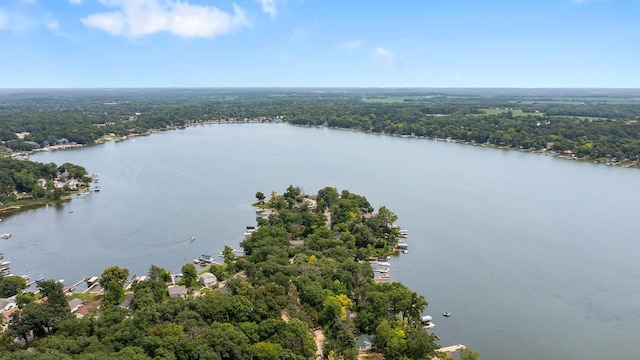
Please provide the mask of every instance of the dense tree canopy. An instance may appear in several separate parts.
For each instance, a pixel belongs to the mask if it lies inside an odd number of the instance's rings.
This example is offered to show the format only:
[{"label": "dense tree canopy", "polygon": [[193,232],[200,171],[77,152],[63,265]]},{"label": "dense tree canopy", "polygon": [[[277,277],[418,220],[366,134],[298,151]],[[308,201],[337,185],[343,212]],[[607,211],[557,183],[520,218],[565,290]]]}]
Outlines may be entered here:
[{"label": "dense tree canopy", "polygon": [[[116,307],[124,294],[122,286],[129,278],[129,270],[115,266],[105,269],[99,281],[105,290],[99,311],[79,319],[72,315],[59,283],[44,280],[40,285],[41,295],[46,295],[46,302],[29,301],[11,320],[8,332],[29,346],[29,351],[19,343],[0,346],[0,358],[41,359],[51,356],[60,359],[289,359],[294,360],[315,359],[317,348],[310,329],[320,328],[327,338],[321,350],[325,358],[356,360],[357,352],[354,338],[359,332],[377,335],[378,349],[390,359],[430,359],[437,347],[434,336],[426,333],[420,322],[420,315],[427,305],[426,299],[399,283],[375,283],[371,266],[364,260],[369,256],[386,252],[399,240],[392,230],[396,215],[384,206],[372,216],[373,208],[363,196],[328,188],[321,190],[324,199],[308,196],[299,188],[291,186],[280,197],[283,201],[282,207],[261,221],[260,227],[242,242],[246,255],[237,258],[229,247],[225,255],[225,264],[212,266],[210,270],[226,280],[223,289],[204,290],[185,299],[168,297],[166,270],[151,265],[148,280],[135,282],[131,290],[134,296],[131,308]],[[369,244],[359,247],[352,232],[366,228],[373,243],[386,242],[386,247],[378,249]],[[346,222],[332,221],[330,227],[325,226],[326,210]],[[325,202],[323,207],[315,206],[316,202]],[[346,210],[348,215],[339,215]]]}]

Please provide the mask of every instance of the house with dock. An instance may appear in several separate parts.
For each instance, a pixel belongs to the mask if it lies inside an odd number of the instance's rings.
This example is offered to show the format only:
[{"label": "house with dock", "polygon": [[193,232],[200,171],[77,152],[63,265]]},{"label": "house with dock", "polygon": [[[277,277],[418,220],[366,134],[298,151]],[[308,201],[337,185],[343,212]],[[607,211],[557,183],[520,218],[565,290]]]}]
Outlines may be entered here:
[{"label": "house with dock", "polygon": [[204,272],[206,273],[201,274],[198,279],[198,283],[204,287],[211,287],[217,284],[217,277],[213,274],[208,272]]}]

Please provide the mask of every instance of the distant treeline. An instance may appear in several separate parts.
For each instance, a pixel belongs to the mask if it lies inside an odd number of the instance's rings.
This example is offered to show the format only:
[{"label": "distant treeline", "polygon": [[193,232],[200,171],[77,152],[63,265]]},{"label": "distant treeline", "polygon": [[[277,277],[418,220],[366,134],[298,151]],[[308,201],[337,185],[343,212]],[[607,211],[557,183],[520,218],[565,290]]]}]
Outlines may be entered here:
[{"label": "distant treeline", "polygon": [[[352,89],[124,89],[120,90],[50,90],[10,92],[0,96],[0,139],[11,150],[26,150],[68,141],[86,145],[107,134],[123,136],[221,119],[243,120],[258,118],[268,121],[279,116],[293,124],[354,129],[369,132],[442,138],[530,150],[548,149],[560,152],[572,152],[577,158],[635,160],[640,156],[640,101],[636,93],[627,91],[596,96],[581,95],[559,96],[560,91],[550,91],[547,97],[541,89],[531,96],[521,91],[497,90],[484,94],[476,89],[465,96],[463,89],[453,89],[449,94],[417,89],[396,90]],[[29,133],[20,139],[17,133]]]}]

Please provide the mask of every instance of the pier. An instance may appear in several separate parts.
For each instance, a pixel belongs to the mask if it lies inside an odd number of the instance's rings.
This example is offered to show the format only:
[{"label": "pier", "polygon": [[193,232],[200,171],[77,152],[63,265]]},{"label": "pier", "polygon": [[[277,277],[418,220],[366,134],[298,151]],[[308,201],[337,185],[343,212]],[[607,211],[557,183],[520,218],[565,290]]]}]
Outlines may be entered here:
[{"label": "pier", "polygon": [[440,348],[435,350],[436,352],[445,353],[451,353],[462,349],[466,349],[466,346],[461,344],[456,344],[458,345],[453,345],[445,347]]}]

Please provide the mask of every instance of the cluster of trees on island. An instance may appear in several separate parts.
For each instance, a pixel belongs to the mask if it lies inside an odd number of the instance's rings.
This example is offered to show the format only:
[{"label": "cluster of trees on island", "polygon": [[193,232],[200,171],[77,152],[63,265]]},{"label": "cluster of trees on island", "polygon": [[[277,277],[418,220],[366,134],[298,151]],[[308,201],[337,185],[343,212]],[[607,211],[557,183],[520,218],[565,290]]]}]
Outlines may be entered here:
[{"label": "cluster of trees on island", "polygon": [[0,156],[0,203],[7,206],[23,202],[46,200],[47,201],[58,201],[72,190],[67,183],[74,179],[77,183],[74,188],[86,187],[92,180],[87,174],[86,169],[82,166],[69,163],[65,163],[59,166],[53,163],[46,164],[24,160],[17,160]]},{"label": "cluster of trees on island", "polygon": [[[387,254],[398,240],[398,229],[392,226],[397,216],[382,206],[376,214],[365,197],[328,187],[320,190],[314,203],[296,187],[291,186],[281,195],[273,194],[259,206],[273,208],[273,215],[259,221],[259,228],[241,243],[246,255],[236,257],[229,247],[225,249],[225,262],[208,269],[224,282],[224,288],[201,290],[185,299],[168,297],[167,286],[168,272],[155,266],[150,267],[148,279],[137,283],[132,289],[134,296],[131,308],[118,307],[124,296],[123,286],[128,278],[128,270],[116,266],[106,269],[99,280],[105,290],[99,310],[79,319],[72,315],[58,283],[47,281],[40,283],[41,293],[49,299],[41,303],[32,294],[20,295],[22,310],[13,315],[7,332],[0,335],[0,357],[15,359],[136,359],[225,359],[292,360],[315,359],[317,348],[311,330],[321,329],[326,337],[322,350],[325,359],[357,359],[356,337],[358,333],[374,335],[377,351],[389,359],[430,359],[437,355],[436,335],[427,333],[420,321],[427,304],[426,299],[400,283],[374,283],[372,268],[366,261],[371,256]],[[189,279],[183,279],[186,285],[193,286],[192,265],[182,267]],[[477,359],[477,353],[465,352],[465,359]],[[15,337],[22,339],[21,343],[14,342]]]},{"label": "cluster of trees on island", "polygon": [[[638,93],[621,91],[608,96],[583,94],[571,96],[556,96],[552,93],[488,92],[470,91],[468,96],[459,90],[452,95],[432,90],[391,90],[359,89],[320,91],[297,89],[255,90],[199,89],[124,89],[120,90],[90,90],[26,91],[7,94],[0,99],[0,139],[8,149],[21,150],[57,143],[62,139],[81,144],[90,144],[106,134],[122,136],[222,119],[282,118],[292,124],[337,127],[377,133],[431,137],[531,150],[549,149],[558,152],[569,151],[578,158],[601,159],[616,158],[620,161],[637,161],[640,154],[640,97]],[[16,133],[29,133],[23,138],[18,138]]]}]

